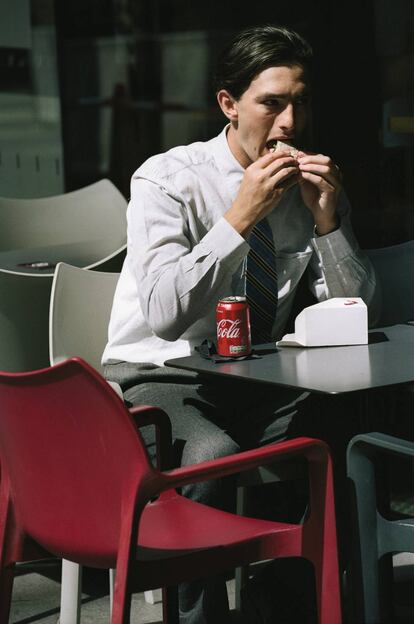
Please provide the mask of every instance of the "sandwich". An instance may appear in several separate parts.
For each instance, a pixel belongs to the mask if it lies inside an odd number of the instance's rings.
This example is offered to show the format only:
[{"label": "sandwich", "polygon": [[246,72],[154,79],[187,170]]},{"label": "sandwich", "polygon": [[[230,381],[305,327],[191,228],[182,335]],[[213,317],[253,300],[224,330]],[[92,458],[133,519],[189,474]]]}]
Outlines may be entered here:
[{"label": "sandwich", "polygon": [[271,151],[275,151],[280,150],[289,152],[290,155],[295,158],[297,157],[299,150],[296,148],[282,141],[278,140],[275,145],[272,146]]}]

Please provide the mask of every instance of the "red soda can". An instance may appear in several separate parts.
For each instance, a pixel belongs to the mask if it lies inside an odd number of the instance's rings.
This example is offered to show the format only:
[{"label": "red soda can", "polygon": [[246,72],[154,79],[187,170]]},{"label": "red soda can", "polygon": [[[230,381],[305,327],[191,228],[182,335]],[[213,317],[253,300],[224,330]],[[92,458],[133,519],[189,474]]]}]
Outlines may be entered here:
[{"label": "red soda can", "polygon": [[219,355],[230,357],[239,357],[251,354],[251,334],[250,327],[249,308],[245,297],[237,296],[231,296],[219,300],[216,310],[217,336],[217,351]]}]

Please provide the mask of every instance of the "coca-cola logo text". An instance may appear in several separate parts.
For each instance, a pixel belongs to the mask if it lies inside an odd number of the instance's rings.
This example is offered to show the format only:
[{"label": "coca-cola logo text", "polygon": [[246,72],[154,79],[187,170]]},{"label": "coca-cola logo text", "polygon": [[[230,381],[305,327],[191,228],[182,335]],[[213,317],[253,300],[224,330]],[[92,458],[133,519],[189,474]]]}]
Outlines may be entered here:
[{"label": "coca-cola logo text", "polygon": [[241,319],[230,320],[232,319],[221,319],[217,325],[217,338],[236,338],[240,337],[241,331],[240,327],[241,323]]}]

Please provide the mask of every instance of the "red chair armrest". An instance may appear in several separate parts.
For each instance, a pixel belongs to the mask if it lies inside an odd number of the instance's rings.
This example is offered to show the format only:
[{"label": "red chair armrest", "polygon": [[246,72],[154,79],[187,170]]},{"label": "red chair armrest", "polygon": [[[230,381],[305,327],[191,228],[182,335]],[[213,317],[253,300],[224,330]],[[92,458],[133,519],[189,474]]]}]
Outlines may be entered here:
[{"label": "red chair armrest", "polygon": [[297,457],[306,457],[310,462],[323,460],[327,461],[330,455],[329,448],[323,441],[305,437],[300,437],[292,440],[277,443],[204,462],[194,465],[186,466],[162,473],[165,480],[165,485],[162,489],[176,488],[192,483],[226,476],[250,470],[266,464],[273,463],[280,460]]}]

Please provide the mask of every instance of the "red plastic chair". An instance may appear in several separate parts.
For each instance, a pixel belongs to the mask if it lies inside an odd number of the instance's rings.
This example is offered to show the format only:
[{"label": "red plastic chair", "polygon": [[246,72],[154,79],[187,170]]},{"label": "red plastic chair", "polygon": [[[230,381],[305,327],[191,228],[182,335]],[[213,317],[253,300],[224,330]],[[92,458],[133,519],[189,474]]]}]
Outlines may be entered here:
[{"label": "red plastic chair", "polygon": [[[213,575],[254,561],[295,556],[308,558],[314,564],[320,624],[339,624],[341,620],[340,594],[331,462],[328,448],[323,442],[307,438],[299,438],[203,463],[162,472],[152,467],[131,413],[99,374],[79,358],[73,358],[54,367],[28,373],[0,373],[0,454],[2,458],[2,477],[0,491],[0,624],[8,623],[15,562],[53,555],[96,568],[117,568],[112,624],[129,623],[131,593],[159,587],[174,587],[182,581]],[[310,511],[308,519],[300,526],[238,516],[193,502],[179,495],[174,489],[189,483],[225,476],[273,462],[298,456],[306,457],[309,465]],[[145,422],[161,418],[165,413],[155,407],[142,406],[133,410],[134,417]],[[164,621],[177,621],[176,609],[172,615],[165,607]]]}]

